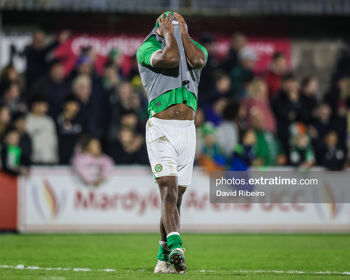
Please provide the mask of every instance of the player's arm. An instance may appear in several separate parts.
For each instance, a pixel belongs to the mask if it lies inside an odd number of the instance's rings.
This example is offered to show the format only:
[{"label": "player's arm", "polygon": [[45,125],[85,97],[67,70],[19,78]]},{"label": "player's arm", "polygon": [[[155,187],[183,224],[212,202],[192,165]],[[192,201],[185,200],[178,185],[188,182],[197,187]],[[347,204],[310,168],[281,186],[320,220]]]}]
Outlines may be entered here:
[{"label": "player's arm", "polygon": [[166,18],[164,15],[159,18],[159,29],[158,31],[160,36],[164,37],[165,41],[165,48],[154,53],[151,58],[151,63],[153,67],[160,68],[173,68],[178,66],[180,58],[179,57],[179,52],[178,47],[174,33],[173,28],[172,17],[169,13]]},{"label": "player's arm", "polygon": [[183,44],[187,60],[191,67],[196,68],[200,68],[204,67],[207,61],[207,55],[206,50],[204,53],[205,47],[203,51],[199,46],[198,47],[195,43],[190,37],[188,33],[187,25],[184,19],[180,14],[176,13],[175,12],[175,16],[179,23],[182,37]]}]

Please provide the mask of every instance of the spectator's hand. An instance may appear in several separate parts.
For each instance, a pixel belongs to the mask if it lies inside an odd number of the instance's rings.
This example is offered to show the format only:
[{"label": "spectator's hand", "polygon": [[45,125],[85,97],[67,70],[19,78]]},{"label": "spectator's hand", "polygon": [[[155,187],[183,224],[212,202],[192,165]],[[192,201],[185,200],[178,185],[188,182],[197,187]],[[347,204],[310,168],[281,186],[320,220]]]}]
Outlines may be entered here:
[{"label": "spectator's hand", "polygon": [[67,41],[71,35],[71,32],[69,30],[65,30],[63,31],[59,34],[58,41],[61,43],[63,43]]},{"label": "spectator's hand", "polygon": [[175,17],[179,23],[180,24],[180,28],[181,34],[187,34],[188,32],[188,28],[187,24],[184,19],[183,16],[175,12],[175,14],[174,12]]},{"label": "spectator's hand", "polygon": [[166,18],[165,15],[161,16],[158,21],[159,23],[159,35],[163,37],[167,34],[172,33],[173,33],[173,26],[171,14],[169,13]]}]

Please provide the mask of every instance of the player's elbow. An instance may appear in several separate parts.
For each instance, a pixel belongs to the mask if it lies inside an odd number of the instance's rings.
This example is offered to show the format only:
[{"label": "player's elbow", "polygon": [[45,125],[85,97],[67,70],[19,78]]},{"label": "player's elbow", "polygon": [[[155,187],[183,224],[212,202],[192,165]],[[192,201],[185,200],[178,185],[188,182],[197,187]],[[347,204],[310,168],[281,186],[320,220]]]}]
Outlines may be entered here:
[{"label": "player's elbow", "polygon": [[200,57],[196,57],[192,59],[190,63],[193,68],[201,68],[205,66],[206,62],[206,60],[204,58]]}]

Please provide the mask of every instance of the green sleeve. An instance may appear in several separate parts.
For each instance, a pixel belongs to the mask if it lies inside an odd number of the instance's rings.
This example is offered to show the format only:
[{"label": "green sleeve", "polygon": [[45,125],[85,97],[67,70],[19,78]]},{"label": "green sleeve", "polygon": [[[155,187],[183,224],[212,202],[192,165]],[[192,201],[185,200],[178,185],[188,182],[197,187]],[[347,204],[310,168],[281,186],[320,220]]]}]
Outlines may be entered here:
[{"label": "green sleeve", "polygon": [[161,43],[157,41],[155,36],[151,36],[153,37],[148,38],[140,47],[137,52],[137,62],[144,66],[152,66],[151,63],[151,58],[154,53],[159,50],[161,50]]},{"label": "green sleeve", "polygon": [[203,50],[201,51],[205,54],[206,58],[207,60],[208,58],[208,53],[205,47],[200,44],[194,40],[192,39],[191,39],[194,44],[201,50]]}]

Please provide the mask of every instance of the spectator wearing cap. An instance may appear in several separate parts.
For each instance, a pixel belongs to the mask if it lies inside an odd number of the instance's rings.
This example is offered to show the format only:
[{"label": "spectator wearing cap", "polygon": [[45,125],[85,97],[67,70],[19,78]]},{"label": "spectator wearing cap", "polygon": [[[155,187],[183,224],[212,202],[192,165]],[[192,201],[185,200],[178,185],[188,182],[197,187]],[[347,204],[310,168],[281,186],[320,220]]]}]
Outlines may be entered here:
[{"label": "spectator wearing cap", "polygon": [[60,115],[56,119],[56,125],[58,140],[58,144],[59,164],[69,164],[74,151],[74,147],[75,147],[78,140],[83,131],[83,124],[78,117],[80,109],[80,104],[76,97],[72,96],[67,96],[63,103],[63,110]]},{"label": "spectator wearing cap", "polygon": [[257,58],[255,53],[250,47],[246,47],[241,49],[239,53],[239,64],[231,70],[232,92],[234,97],[240,99],[246,95],[246,88],[249,82],[253,80],[254,76],[254,72],[255,64]]},{"label": "spectator wearing cap", "polygon": [[32,140],[32,151],[33,149],[31,161],[35,164],[54,164],[58,163],[57,142],[57,136],[54,122],[47,114],[48,108],[48,104],[45,98],[38,96],[33,98],[31,104],[31,110],[26,119],[26,131],[30,136]]},{"label": "spectator wearing cap", "polygon": [[280,89],[283,75],[285,75],[287,70],[287,61],[284,53],[279,51],[277,51],[272,55],[270,65],[270,69],[266,72],[265,77],[265,81],[267,85],[268,89],[268,97],[271,102],[273,99],[278,93]]},{"label": "spectator wearing cap", "polygon": [[26,131],[26,114],[19,112],[18,112],[13,115],[12,120],[12,126],[18,131],[19,135],[19,142],[18,144],[21,149],[22,155],[22,163],[23,165],[28,167],[31,165],[32,149],[32,143],[31,138],[27,132]]},{"label": "spectator wearing cap", "polygon": [[69,88],[64,80],[64,67],[62,61],[59,59],[53,59],[50,63],[49,69],[49,73],[46,75],[35,84],[33,90],[33,95],[39,95],[44,97],[48,102],[49,107],[48,112],[49,116],[55,119],[60,112],[65,98],[69,93]]}]

